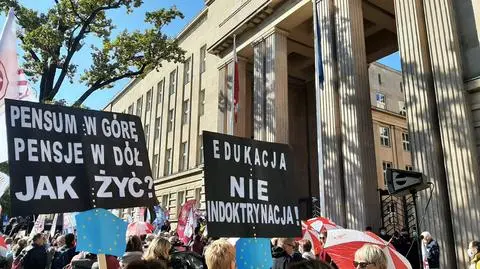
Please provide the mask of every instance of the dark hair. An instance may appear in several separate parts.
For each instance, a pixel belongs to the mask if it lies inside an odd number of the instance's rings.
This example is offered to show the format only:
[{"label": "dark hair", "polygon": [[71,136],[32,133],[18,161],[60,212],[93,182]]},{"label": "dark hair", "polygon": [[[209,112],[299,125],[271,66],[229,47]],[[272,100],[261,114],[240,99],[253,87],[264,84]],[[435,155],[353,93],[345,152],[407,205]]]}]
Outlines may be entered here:
[{"label": "dark hair", "polygon": [[70,234],[65,235],[65,243],[68,248],[70,248],[74,247],[75,243],[75,235],[70,233]]},{"label": "dark hair", "polygon": [[142,242],[139,236],[135,235],[129,237],[127,243],[126,248],[126,252],[143,251]]},{"label": "dark hair", "polygon": [[472,241],[471,243],[472,247],[476,248],[479,252],[480,250],[480,242],[478,241]]},{"label": "dark hair", "polygon": [[142,260],[136,260],[138,261],[133,261],[127,265],[126,269],[166,269],[168,268],[165,262],[164,262],[157,260],[148,260],[150,261]]},{"label": "dark hair", "polygon": [[372,231],[372,227],[370,226],[368,226],[364,229],[367,231]]},{"label": "dark hair", "polygon": [[303,261],[289,264],[287,268],[290,269],[332,269],[332,267],[326,263],[322,262],[324,261],[314,260],[305,260]]},{"label": "dark hair", "polygon": [[43,234],[42,233],[38,233],[34,235],[32,239],[33,242],[37,241],[38,239],[43,238]]},{"label": "dark hair", "polygon": [[312,248],[312,244],[311,244],[310,240],[306,239],[304,239],[299,242],[305,252],[310,252]]}]

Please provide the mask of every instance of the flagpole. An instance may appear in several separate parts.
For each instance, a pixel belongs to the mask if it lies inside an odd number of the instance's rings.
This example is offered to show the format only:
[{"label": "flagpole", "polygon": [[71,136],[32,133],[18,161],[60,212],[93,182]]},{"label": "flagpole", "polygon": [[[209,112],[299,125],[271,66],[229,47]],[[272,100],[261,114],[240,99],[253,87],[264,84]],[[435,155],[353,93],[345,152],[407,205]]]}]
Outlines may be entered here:
[{"label": "flagpole", "polygon": [[323,135],[322,131],[321,100],[321,89],[323,82],[323,70],[321,52],[319,21],[317,0],[312,0],[313,8],[314,39],[315,39],[314,45],[315,55],[315,85],[316,107],[317,138],[318,165],[319,185],[319,192],[320,210],[322,216],[326,216],[325,202],[325,188],[323,151]]}]

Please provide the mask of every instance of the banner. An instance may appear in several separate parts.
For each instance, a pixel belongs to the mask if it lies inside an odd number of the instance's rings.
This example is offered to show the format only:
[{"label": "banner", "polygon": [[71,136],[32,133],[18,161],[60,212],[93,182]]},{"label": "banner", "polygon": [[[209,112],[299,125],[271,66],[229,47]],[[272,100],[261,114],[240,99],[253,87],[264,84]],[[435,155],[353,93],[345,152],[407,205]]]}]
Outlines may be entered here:
[{"label": "banner", "polygon": [[180,240],[186,244],[188,244],[191,238],[191,234],[190,230],[192,229],[191,226],[193,220],[193,216],[194,208],[196,204],[196,200],[189,200],[184,203],[184,204],[181,209],[180,213],[178,217],[177,232]]},{"label": "banner", "polygon": [[42,214],[40,214],[36,220],[34,224],[34,226],[30,234],[30,238],[32,238],[35,234],[40,233],[44,231],[44,227],[46,215]]},{"label": "banner", "polygon": [[9,186],[9,176],[1,172],[0,173],[0,197],[2,197],[8,188]]},{"label": "banner", "polygon": [[293,154],[291,148],[287,145],[259,141],[203,131],[203,136],[205,163],[204,168],[208,230],[209,236],[216,237],[301,237],[301,224],[298,205],[300,196],[294,192],[293,163]]},{"label": "banner", "polygon": [[6,100],[8,145],[11,186],[12,212],[13,216],[43,213],[56,213],[84,211],[95,207],[109,209],[153,205],[158,204],[154,191],[153,179],[151,173],[141,121],[137,116],[26,102],[14,100]]},{"label": "banner", "polygon": [[75,215],[78,213],[64,213],[63,216],[63,224],[62,228],[63,234],[74,233],[76,226]]},{"label": "banner", "polygon": [[133,221],[136,222],[144,222],[145,207],[136,207],[135,209],[134,207],[134,212]]}]

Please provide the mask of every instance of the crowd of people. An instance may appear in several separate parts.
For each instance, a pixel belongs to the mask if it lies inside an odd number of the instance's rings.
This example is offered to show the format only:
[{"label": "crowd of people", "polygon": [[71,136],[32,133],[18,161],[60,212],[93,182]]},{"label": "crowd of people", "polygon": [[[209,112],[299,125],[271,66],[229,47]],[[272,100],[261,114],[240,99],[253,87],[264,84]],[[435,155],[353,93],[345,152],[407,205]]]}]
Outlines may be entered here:
[{"label": "crowd of people", "polygon": [[[207,238],[202,235],[203,231],[199,225],[196,229],[189,243],[185,245],[178,237],[175,231],[169,231],[168,227],[157,234],[135,235],[126,237],[126,247],[124,255],[120,257],[106,255],[107,269],[160,269],[169,268],[204,269],[236,269],[236,254],[235,247],[225,239]],[[17,229],[16,221],[11,221],[5,228],[3,232],[7,249],[5,253],[0,253],[0,269],[82,269],[99,268],[99,262],[96,255],[92,253],[80,252],[76,250],[76,237],[74,233],[62,234],[57,234],[51,238],[49,233],[37,233],[30,237],[26,236],[28,230]],[[272,238],[271,243],[271,254],[272,269],[304,269],[325,268],[334,269],[338,267],[324,249],[315,254],[311,241],[305,239],[297,240],[290,238]],[[352,263],[353,268],[372,269],[387,269],[387,258],[380,247],[373,245],[366,244],[355,253]],[[414,240],[409,236],[406,229],[389,237],[382,228],[378,236],[392,244],[400,253],[409,258],[410,253],[415,254],[417,259],[411,262],[412,268],[421,268]],[[440,250],[437,243],[427,231],[421,234],[422,243],[421,250],[422,256],[426,258],[430,269],[439,268]],[[474,241],[468,245],[468,254],[471,259],[471,269],[480,269],[480,242]],[[326,230],[320,234],[319,238],[324,245],[328,235]]]}]

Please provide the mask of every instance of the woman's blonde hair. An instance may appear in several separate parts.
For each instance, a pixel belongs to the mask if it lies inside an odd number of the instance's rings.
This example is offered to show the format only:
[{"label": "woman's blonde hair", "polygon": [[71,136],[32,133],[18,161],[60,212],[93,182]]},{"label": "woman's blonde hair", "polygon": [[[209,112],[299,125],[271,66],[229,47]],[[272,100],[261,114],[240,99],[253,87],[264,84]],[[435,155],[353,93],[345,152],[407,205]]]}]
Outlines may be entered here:
[{"label": "woman's blonde hair", "polygon": [[170,242],[167,240],[161,237],[156,237],[150,244],[145,254],[144,255],[144,260],[150,261],[151,260],[159,260],[157,259],[169,261],[169,253],[172,246]]},{"label": "woman's blonde hair", "polygon": [[364,261],[366,262],[375,264],[379,269],[387,269],[387,259],[381,248],[375,245],[367,244],[365,244],[359,249],[355,252],[355,261]]},{"label": "woman's blonde hair", "polygon": [[215,241],[208,246],[205,252],[205,258],[208,269],[226,269],[231,268],[232,262],[235,262],[235,248],[227,241],[223,239]]}]

